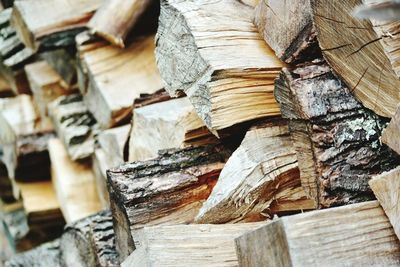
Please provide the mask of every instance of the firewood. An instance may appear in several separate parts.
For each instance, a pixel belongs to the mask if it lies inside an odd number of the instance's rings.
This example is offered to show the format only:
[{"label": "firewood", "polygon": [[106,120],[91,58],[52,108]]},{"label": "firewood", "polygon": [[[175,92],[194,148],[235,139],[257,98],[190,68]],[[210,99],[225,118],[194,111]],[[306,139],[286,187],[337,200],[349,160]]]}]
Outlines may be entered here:
[{"label": "firewood", "polygon": [[257,6],[260,1],[261,0],[240,0],[241,2],[254,8]]},{"label": "firewood", "polygon": [[253,266],[308,266],[312,267],[317,266],[397,266],[400,262],[400,245],[388,220],[378,202],[372,201],[319,211],[308,212],[303,214],[285,217],[272,222],[252,232],[247,233],[236,239],[236,244],[240,267]]},{"label": "firewood", "polygon": [[130,232],[146,225],[169,224],[179,224],[193,222],[194,218],[202,204],[209,195],[228,156],[229,152],[217,144],[203,147],[189,148],[181,150],[169,150],[160,152],[159,157],[148,161],[127,163],[107,171],[109,193],[114,222],[114,227],[119,255],[122,261],[134,250],[134,238]]},{"label": "firewood", "polygon": [[2,76],[1,71],[0,74],[0,98],[5,97],[10,97],[14,95],[14,93],[13,93],[10,85],[6,79]]},{"label": "firewood", "polygon": [[39,61],[34,63],[26,65],[25,70],[35,102],[40,112],[42,118],[45,118],[48,114],[47,109],[47,105],[54,100],[60,96],[69,94],[73,93],[73,91],[55,70],[45,61]]},{"label": "firewood", "polygon": [[109,1],[103,4],[88,23],[89,28],[93,34],[97,34],[113,44],[122,48],[125,47],[125,41],[129,32],[141,17],[148,7],[152,4],[153,0],[119,0],[115,1]]},{"label": "firewood", "polygon": [[106,210],[80,220],[65,227],[65,231],[61,238],[60,244],[61,256],[66,266],[81,266],[85,267],[96,266],[104,267],[119,266],[118,255],[115,249],[115,242],[112,221],[111,212]]},{"label": "firewood", "polygon": [[[187,98],[179,98],[134,109],[132,123],[132,130],[130,135],[129,152],[129,161],[133,161],[144,160],[156,157],[159,150],[171,148],[182,148],[187,146],[199,144],[203,145],[208,143],[217,142],[217,138],[212,135],[205,126],[203,122],[198,116],[190,102]],[[194,137],[192,133],[196,133]]]},{"label": "firewood", "polygon": [[375,177],[369,181],[369,184],[374,193],[383,209],[388,217],[398,238],[400,239],[400,224],[399,219],[400,213],[400,209],[398,205],[399,201],[400,185],[400,167],[396,168],[396,169],[386,172]]},{"label": "firewood", "polygon": [[[347,85],[364,106],[372,110],[379,115],[389,117],[393,116],[397,104],[400,100],[400,96],[395,88],[400,87],[400,81],[391,67],[390,62],[380,41],[387,42],[391,37],[385,38],[381,35],[377,35],[369,21],[354,18],[352,12],[356,6],[360,4],[362,0],[340,1],[314,0],[295,0],[285,1],[269,0],[260,2],[257,8],[256,24],[266,40],[280,57],[289,63],[305,61],[320,57],[318,51],[322,50],[324,57],[338,75]],[[320,50],[315,47],[317,37]],[[394,64],[393,59],[395,52],[389,56]],[[273,27],[269,25],[285,25],[282,27]],[[393,33],[386,24],[385,29]],[[395,47],[391,47],[391,51],[396,51]]]},{"label": "firewood", "polygon": [[252,127],[247,133],[242,143],[229,159],[222,171],[217,183],[208,199],[204,204],[196,218],[196,223],[226,223],[230,222],[263,220],[271,208],[274,212],[285,211],[297,211],[315,208],[313,201],[308,199],[301,185],[299,171],[297,164],[296,152],[290,139],[287,122],[279,119],[260,123]]},{"label": "firewood", "polygon": [[119,165],[123,163],[124,161],[123,153],[130,129],[130,125],[127,125],[114,128],[103,131],[97,136],[97,140],[99,147],[95,149],[94,153],[92,157],[94,174],[95,176],[97,189],[101,203],[104,208],[109,208],[109,195],[107,187],[106,177],[106,171],[111,168]]},{"label": "firewood", "polygon": [[172,96],[182,91],[186,93],[199,115],[209,129],[217,131],[244,122],[259,118],[280,115],[279,107],[273,96],[273,82],[283,65],[259,35],[252,22],[253,8],[234,0],[222,1],[190,1],[162,0],[161,5],[161,11],[157,36],[156,58],[161,75],[166,83],[166,89]]},{"label": "firewood", "polygon": [[135,109],[138,108],[157,103],[170,100],[172,99],[169,95],[165,90],[166,89],[161,89],[151,94],[140,94],[140,97],[135,99],[133,104],[133,108]]},{"label": "firewood", "polygon": [[104,1],[100,0],[87,0],[70,2],[65,0],[50,0],[39,0],[37,1],[18,1],[14,4],[12,18],[12,23],[16,30],[19,37],[26,46],[36,51],[40,48],[38,46],[51,47],[67,46],[74,43],[74,38],[76,34],[82,31],[94,13]]},{"label": "firewood", "polygon": [[[13,194],[13,185],[8,175],[7,169],[5,165],[0,161],[0,202],[7,203],[12,203],[16,201]],[[2,152],[3,154],[1,147],[0,148],[0,159],[2,156]]]},{"label": "firewood", "polygon": [[[47,141],[54,136],[51,125],[48,121],[40,119],[30,96],[25,95],[21,95],[17,97],[3,99],[0,102],[0,142],[3,151],[2,160],[7,167],[9,178],[21,181],[50,179],[50,171],[49,166],[50,162],[47,147]],[[17,198],[19,193],[15,192]],[[33,173],[32,169],[37,169]]]},{"label": "firewood", "polygon": [[146,227],[138,231],[138,236],[141,237],[139,246],[122,264],[123,267],[133,266],[172,267],[201,266],[238,266],[238,259],[235,250],[235,244],[234,239],[242,235],[247,232],[252,231],[266,224],[264,223],[247,223],[245,224],[209,225],[182,225]]},{"label": "firewood", "polygon": [[100,205],[94,182],[94,179],[90,164],[80,163],[72,161],[69,157],[63,145],[59,139],[53,139],[49,141],[49,151],[52,164],[52,178],[57,196],[62,212],[67,223],[73,222],[92,214],[97,213],[100,209]]},{"label": "firewood", "polygon": [[400,154],[400,141],[398,133],[399,133],[400,129],[400,107],[399,105],[395,114],[392,118],[388,126],[384,129],[381,137],[381,141],[392,149],[399,154]]},{"label": "firewood", "polygon": [[10,260],[5,263],[5,267],[17,267],[21,266],[28,267],[46,267],[50,266],[54,267],[58,267],[62,266],[62,262],[60,260],[60,241],[58,238],[57,240],[44,244],[36,248],[26,252],[16,255]]},{"label": "firewood", "polygon": [[316,64],[297,68],[293,70],[284,69],[277,83],[275,95],[281,106],[281,110],[284,117],[290,119],[289,127],[296,150],[300,168],[302,185],[310,197],[314,199],[317,206],[328,207],[334,205],[341,205],[374,199],[368,183],[372,176],[391,169],[398,165],[400,158],[389,149],[380,143],[379,138],[387,121],[362,106],[352,95],[351,90],[335,77],[328,66],[323,63]]},{"label": "firewood", "polygon": [[48,109],[49,114],[52,120],[58,135],[63,142],[67,150],[69,157],[73,160],[84,159],[90,157],[94,150],[94,135],[98,128],[96,121],[86,107],[80,94],[73,94],[66,96],[61,96],[49,104]]},{"label": "firewood", "polygon": [[132,113],[132,104],[135,98],[139,98],[141,93],[153,93],[164,87],[157,69],[154,57],[154,36],[149,36],[138,39],[125,49],[121,49],[110,45],[102,47],[83,53],[83,63],[86,67],[89,80],[87,92],[84,95],[85,102],[103,130],[128,121]]}]

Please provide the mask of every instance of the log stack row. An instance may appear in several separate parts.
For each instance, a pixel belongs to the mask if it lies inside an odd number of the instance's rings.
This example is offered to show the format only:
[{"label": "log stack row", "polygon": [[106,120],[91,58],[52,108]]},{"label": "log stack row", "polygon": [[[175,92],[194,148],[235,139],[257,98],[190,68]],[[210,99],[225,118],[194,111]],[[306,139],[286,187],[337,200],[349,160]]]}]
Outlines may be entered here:
[{"label": "log stack row", "polygon": [[7,266],[234,266],[391,266],[400,264],[399,188],[400,142],[400,111],[395,110],[400,99],[396,60],[396,40],[389,39],[392,28],[374,21],[355,19],[352,14],[361,1],[294,0],[284,1],[195,0],[187,1],[91,0],[69,1],[63,0],[3,1],[0,16],[0,197],[0,260]]}]

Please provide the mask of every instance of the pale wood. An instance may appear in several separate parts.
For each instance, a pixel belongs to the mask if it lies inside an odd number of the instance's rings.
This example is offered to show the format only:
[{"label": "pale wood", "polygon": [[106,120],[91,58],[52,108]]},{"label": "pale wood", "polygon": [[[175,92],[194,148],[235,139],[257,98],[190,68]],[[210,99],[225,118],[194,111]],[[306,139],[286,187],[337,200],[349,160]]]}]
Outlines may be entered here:
[{"label": "pale wood", "polygon": [[[74,37],[78,31],[75,30],[84,28],[94,12],[100,7],[104,0],[76,0],[72,1],[62,0],[39,0],[37,1],[16,1],[13,8],[12,21],[13,25],[16,29],[19,37],[26,46],[34,50],[39,49],[39,44],[43,39],[52,35],[65,33],[64,39],[69,37],[73,42],[73,36],[72,38],[67,35],[68,31],[72,32]],[[36,15],[40,13],[40,17]]]},{"label": "pale wood", "polygon": [[114,219],[114,227],[117,243],[117,248],[121,260],[125,259],[135,248],[134,242],[135,238],[131,232],[146,225],[171,224],[181,224],[193,222],[195,216],[204,201],[209,195],[227,158],[230,153],[220,145],[210,145],[201,147],[181,149],[173,149],[160,152],[159,157],[151,160],[124,164],[107,172],[111,206]]},{"label": "pale wood", "polygon": [[263,117],[279,115],[279,108],[273,96],[273,81],[283,65],[259,35],[253,24],[253,11],[251,7],[234,0],[222,1],[203,0],[199,1],[185,1],[170,0],[161,2],[161,11],[157,36],[156,56],[161,75],[166,83],[166,89],[171,95],[175,95],[180,91],[184,91],[209,129],[216,130],[221,130],[243,122]]},{"label": "pale wood", "polygon": [[40,58],[45,60],[62,78],[66,83],[67,85],[72,86],[76,85],[77,79],[77,72],[76,47],[72,46],[69,46],[65,48],[54,49],[40,53]]},{"label": "pale wood", "polygon": [[113,1],[108,1],[103,4],[88,23],[88,27],[92,33],[102,37],[111,43],[120,47],[125,47],[125,41],[129,32],[135,25],[149,6],[152,4],[153,0],[117,0]]},{"label": "pale wood", "polygon": [[264,122],[252,127],[246,134],[241,144],[228,160],[221,173],[217,183],[208,199],[204,204],[196,218],[196,223],[226,223],[230,222],[263,220],[267,216],[271,216],[270,209],[274,212],[313,209],[315,205],[312,200],[308,199],[301,185],[299,170],[297,164],[296,152],[290,139],[287,122],[283,120]]},{"label": "pale wood", "polygon": [[58,200],[65,219],[67,223],[73,222],[92,214],[97,213],[100,209],[100,205],[94,182],[93,174],[91,170],[91,166],[87,164],[74,162],[70,159],[62,143],[59,139],[53,139],[49,141],[49,149],[52,166],[52,178],[55,188]]},{"label": "pale wood", "polygon": [[266,224],[264,223],[247,223],[245,224],[211,225],[183,225],[146,227],[138,231],[138,236],[141,236],[137,249],[122,263],[122,267],[134,266],[153,267],[164,267],[208,266],[213,267],[222,266],[226,267],[231,266],[238,266],[238,260],[235,251],[235,246],[234,239],[245,233],[256,229]]},{"label": "pale wood", "polygon": [[281,110],[284,117],[290,119],[289,127],[292,139],[298,156],[302,184],[309,196],[314,199],[318,207],[328,207],[334,205],[341,205],[369,200],[374,198],[367,181],[373,176],[398,166],[400,158],[387,147],[382,145],[379,139],[387,121],[364,107],[356,100],[347,86],[333,74],[329,67],[323,62],[305,65],[291,70],[285,68],[276,84],[275,96],[281,105]]},{"label": "pale wood", "polygon": [[67,84],[57,72],[45,61],[39,61],[34,63],[26,65],[25,70],[36,105],[37,105],[41,115],[44,119],[48,114],[47,109],[48,104],[60,96],[70,94],[74,92]]},{"label": "pale wood", "polygon": [[101,148],[96,148],[92,156],[92,167],[95,179],[96,188],[102,208],[109,208],[110,206],[109,194],[107,186],[107,178],[106,173],[110,166],[107,159],[107,153]]},{"label": "pale wood", "polygon": [[69,157],[74,160],[84,159],[90,157],[94,150],[94,135],[98,128],[96,121],[86,107],[80,94],[73,94],[71,95],[59,97],[48,105],[48,111],[59,137],[63,142],[67,150]]},{"label": "pale wood", "polygon": [[254,8],[259,4],[260,0],[240,0],[241,2]]},{"label": "pale wood", "polygon": [[[143,160],[156,157],[159,150],[171,148],[183,148],[187,146],[217,142],[217,140],[205,126],[203,122],[198,116],[190,102],[187,98],[179,98],[134,109],[132,123],[132,130],[130,134],[129,151],[129,161],[134,161]],[[190,135],[196,131],[195,137]]]},{"label": "pale wood", "polygon": [[400,239],[400,209],[399,205],[400,183],[400,168],[398,168],[374,177],[369,182],[369,184],[374,193],[383,209],[388,217],[398,238]]},{"label": "pale wood", "polygon": [[236,243],[240,267],[273,266],[307,266],[311,267],[317,266],[398,266],[400,262],[400,244],[385,214],[377,201],[373,201],[319,211],[315,211],[293,216],[284,217],[236,239]]},{"label": "pale wood", "polygon": [[87,74],[89,78],[89,83],[87,91],[84,95],[85,102],[92,113],[102,128],[106,129],[126,121],[130,118],[132,110],[132,104],[135,98],[139,98],[141,93],[153,93],[162,88],[163,86],[154,58],[154,36],[148,36],[139,38],[124,50],[110,45],[102,47],[83,53],[83,63],[87,69]]},{"label": "pale wood", "polygon": [[387,145],[392,149],[399,154],[400,154],[400,140],[399,136],[400,126],[400,106],[398,106],[396,112],[388,125],[383,131],[381,138],[381,141]]}]

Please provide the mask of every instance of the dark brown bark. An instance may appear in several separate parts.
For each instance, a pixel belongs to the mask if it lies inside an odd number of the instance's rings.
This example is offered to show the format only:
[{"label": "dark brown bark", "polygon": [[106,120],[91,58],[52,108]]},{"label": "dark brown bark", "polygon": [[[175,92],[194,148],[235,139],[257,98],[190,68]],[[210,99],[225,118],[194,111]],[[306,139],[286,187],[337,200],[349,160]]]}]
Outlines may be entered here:
[{"label": "dark brown bark", "polygon": [[307,66],[303,66],[292,70],[284,69],[276,83],[275,95],[281,106],[282,113],[285,118],[291,119],[289,125],[292,138],[297,152],[301,174],[302,185],[310,196],[315,199],[317,206],[326,207],[364,201],[374,198],[368,182],[372,176],[393,168],[400,163],[400,158],[389,149],[381,144],[379,140],[383,129],[387,125],[387,120],[380,117],[362,106],[353,96],[350,91],[340,80],[335,77],[328,66],[324,63],[318,63]]}]

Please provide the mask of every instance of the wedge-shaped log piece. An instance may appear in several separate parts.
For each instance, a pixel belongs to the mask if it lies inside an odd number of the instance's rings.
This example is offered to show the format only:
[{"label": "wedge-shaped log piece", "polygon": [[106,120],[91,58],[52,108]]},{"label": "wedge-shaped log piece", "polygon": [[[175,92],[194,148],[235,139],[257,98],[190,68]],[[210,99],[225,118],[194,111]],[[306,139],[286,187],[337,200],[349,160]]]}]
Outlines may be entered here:
[{"label": "wedge-shaped log piece", "polygon": [[47,112],[47,108],[48,104],[60,96],[70,94],[74,92],[55,70],[45,61],[39,61],[25,66],[25,70],[30,86],[34,98],[39,110],[41,117],[44,118],[48,115]]},{"label": "wedge-shaped log piece", "polygon": [[88,26],[92,33],[100,36],[115,45],[121,47],[125,47],[125,41],[130,31],[141,17],[146,10],[146,9],[150,7],[153,1],[151,0],[118,0],[116,1],[108,1],[103,4],[95,14],[88,24]]},{"label": "wedge-shaped log piece", "polygon": [[[51,125],[48,120],[40,120],[39,116],[30,96],[25,95],[21,95],[13,98],[5,98],[0,101],[0,142],[3,151],[2,160],[7,167],[9,177],[12,179],[23,180],[27,181],[37,179],[49,179],[50,176],[49,167],[50,162],[47,147],[47,141],[54,136]],[[37,170],[32,173],[32,168]]]},{"label": "wedge-shaped log piece", "polygon": [[104,267],[119,266],[118,255],[115,249],[115,242],[113,229],[111,212],[106,210],[80,220],[66,226],[60,242],[61,258],[66,266],[75,266],[84,267],[97,266]]},{"label": "wedge-shaped log piece", "polygon": [[[362,4],[362,0],[339,1],[319,0],[292,0],[288,1],[268,0],[260,1],[256,14],[256,24],[265,39],[275,51],[279,57],[288,62],[292,63],[308,61],[319,56],[321,50],[324,57],[339,77],[343,80],[365,107],[369,108],[379,115],[387,117],[392,117],[400,100],[400,95],[396,89],[400,87],[400,81],[391,67],[396,65],[396,42],[397,24],[381,23],[374,28],[368,20],[361,20],[354,17],[353,12],[356,6]],[[320,49],[316,43],[317,36]],[[281,25],[279,28],[274,25]]]},{"label": "wedge-shaped log piece", "polygon": [[229,152],[219,145],[212,145],[203,147],[189,148],[181,150],[169,150],[161,152],[158,158],[148,161],[128,163],[108,171],[107,175],[111,206],[114,220],[114,229],[116,234],[117,248],[121,260],[125,259],[135,248],[134,239],[131,232],[146,225],[167,224],[177,224],[193,222],[194,218],[202,204],[209,195],[228,156]]},{"label": "wedge-shaped log piece", "polygon": [[171,148],[181,148],[192,145],[203,145],[208,143],[217,142],[217,138],[210,132],[198,116],[190,102],[187,98],[179,98],[138,108],[133,110],[132,130],[130,135],[129,154],[129,161],[145,160],[146,159],[156,157],[159,150]]},{"label": "wedge-shaped log piece", "polygon": [[299,171],[297,164],[296,152],[290,139],[287,122],[281,119],[260,123],[250,128],[240,146],[230,157],[221,173],[217,183],[210,196],[204,204],[196,218],[196,223],[224,223],[241,221],[262,220],[273,208],[273,212],[313,209],[314,205],[313,201],[308,199],[301,185]]},{"label": "wedge-shaped log piece", "polygon": [[138,247],[122,264],[123,267],[134,266],[149,266],[156,267],[167,266],[171,267],[202,266],[238,266],[238,261],[235,249],[235,244],[234,239],[245,233],[256,229],[266,224],[264,223],[248,223],[244,224],[210,225],[182,225],[146,227],[138,231],[138,236],[140,236],[140,243]]},{"label": "wedge-shaped log piece", "polygon": [[83,63],[87,70],[87,74],[89,78],[87,91],[83,96],[88,107],[102,128],[106,129],[125,122],[131,117],[133,99],[139,98],[141,93],[153,93],[163,88],[163,85],[154,58],[154,36],[148,36],[135,39],[130,46],[125,49],[121,49],[110,45],[102,47],[83,53]]},{"label": "wedge-shaped log piece", "polygon": [[400,219],[399,221],[400,213],[399,201],[400,199],[400,167],[397,168],[374,177],[374,178],[369,181],[369,184],[379,202],[389,219],[398,238],[400,239]]},{"label": "wedge-shaped log piece", "polygon": [[29,251],[23,253],[17,254],[11,259],[5,263],[5,266],[10,267],[17,267],[21,266],[28,267],[46,267],[50,266],[55,267],[61,267],[62,263],[60,259],[60,241],[58,238],[57,240],[44,244],[40,246]]},{"label": "wedge-shaped log piece", "polygon": [[382,134],[381,140],[398,154],[400,154],[400,140],[399,136],[400,128],[400,107],[399,105],[395,114],[392,118],[388,126],[384,130]]},{"label": "wedge-shaped log piece", "polygon": [[273,81],[277,76],[282,64],[271,49],[267,46],[258,33],[252,22],[253,11],[251,7],[234,0],[222,1],[214,1],[208,0],[192,1],[162,0],[161,5],[161,11],[157,36],[156,58],[161,75],[166,83],[166,89],[171,95],[175,95],[182,89],[189,98],[199,115],[211,130],[221,130],[233,125],[261,117],[274,116],[279,114],[279,108],[273,96]]},{"label": "wedge-shaped log piece", "polygon": [[53,139],[49,141],[49,149],[52,166],[52,178],[57,196],[62,212],[67,223],[74,222],[89,215],[96,213],[100,210],[100,204],[96,190],[94,178],[90,164],[73,162],[69,157],[63,145],[59,139]]},{"label": "wedge-shaped log piece", "polygon": [[[396,266],[400,264],[400,244],[385,214],[377,201],[372,201],[319,211],[315,211],[293,216],[284,217],[257,229],[236,239],[236,244],[240,267],[273,266],[308,266],[312,267],[321,266]],[[304,244],[313,244],[308,246]]]},{"label": "wedge-shaped log piece", "polygon": [[58,135],[63,142],[67,150],[69,157],[73,160],[88,158],[94,151],[94,135],[98,128],[96,121],[86,107],[80,94],[74,94],[66,96],[61,96],[49,104],[48,109],[49,114],[52,120]]},{"label": "wedge-shaped log piece", "polygon": [[87,23],[95,12],[103,2],[103,0],[81,0],[72,2],[64,0],[53,0],[49,2],[48,0],[33,1],[18,1],[14,4],[12,18],[12,23],[16,30],[19,37],[26,46],[34,50],[38,50],[40,42],[45,46],[65,46],[73,44],[75,35],[84,29]]},{"label": "wedge-shaped log piece", "polygon": [[389,149],[381,144],[379,139],[387,121],[362,106],[353,96],[350,90],[334,75],[326,64],[320,63],[290,70],[284,69],[277,83],[275,95],[280,103],[283,116],[291,120],[289,126],[292,139],[296,149],[301,175],[301,182],[306,191],[316,202],[317,206],[328,207],[332,205],[341,205],[373,199],[373,195],[368,183],[372,176],[396,167],[399,163],[399,157]]}]

